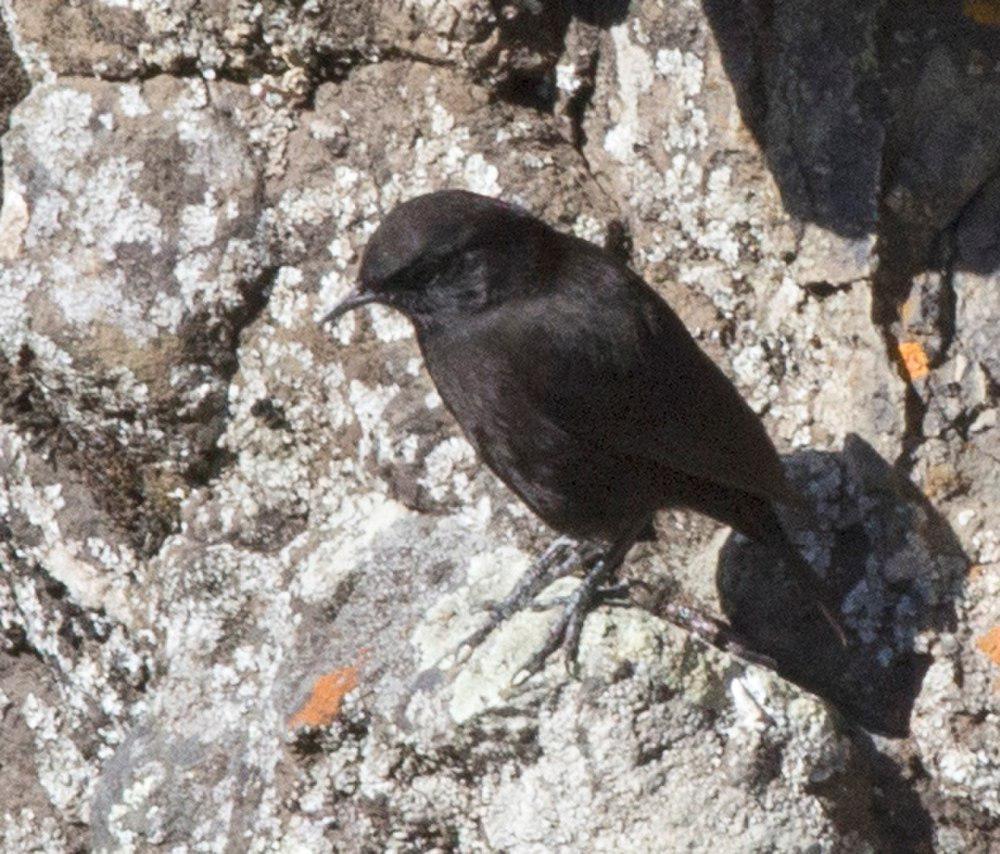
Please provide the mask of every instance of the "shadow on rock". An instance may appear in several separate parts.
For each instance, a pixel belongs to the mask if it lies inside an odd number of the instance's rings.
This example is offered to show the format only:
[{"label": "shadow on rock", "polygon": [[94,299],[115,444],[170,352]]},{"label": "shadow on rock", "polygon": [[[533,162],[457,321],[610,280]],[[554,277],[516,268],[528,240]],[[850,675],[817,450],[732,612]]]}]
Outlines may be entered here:
[{"label": "shadow on rock", "polygon": [[853,849],[906,854],[932,854],[934,850],[934,822],[921,800],[916,783],[920,771],[909,765],[900,763],[879,751],[869,734],[859,731],[852,734],[852,749],[849,760],[843,768],[822,780],[812,781],[808,787],[809,793],[822,799],[825,810],[843,838],[855,840]]},{"label": "shadow on rock", "polygon": [[925,630],[946,631],[955,629],[954,601],[960,594],[969,562],[952,530],[921,493],[860,438],[849,435],[842,453],[803,452],[788,459],[789,478],[816,503],[814,519],[786,518],[786,528],[808,561],[822,574],[840,599],[851,642],[845,649],[816,609],[803,601],[802,594],[789,583],[782,566],[765,548],[734,534],[720,553],[717,582],[724,612],[734,628],[758,651],[774,659],[781,675],[831,702],[848,718],[873,733],[901,737],[908,734],[911,711],[931,658],[920,650],[918,635]]},{"label": "shadow on rock", "polygon": [[587,23],[603,28],[608,28],[621,23],[627,18],[629,12],[630,0],[569,0],[568,7],[574,16]]},{"label": "shadow on rock", "polygon": [[[495,45],[482,56],[478,63],[480,75],[488,81],[496,96],[505,101],[551,113],[557,98],[556,66],[564,57],[571,26],[575,19],[586,27],[606,30],[625,21],[629,12],[630,0],[561,0],[554,2],[539,0],[521,0],[516,3],[506,5],[499,19],[499,33]],[[593,92],[593,79],[582,87],[580,110]],[[592,77],[595,64],[585,76]],[[596,64],[596,54],[592,62]]]},{"label": "shadow on rock", "polygon": [[996,230],[990,229],[987,249],[980,246],[984,223],[995,223],[1000,212],[1000,148],[994,143],[1000,130],[1000,30],[973,4],[944,4],[930,0],[908,3],[885,3],[880,0],[838,0],[820,5],[803,0],[785,2],[701,0],[718,46],[725,72],[733,85],[741,115],[762,149],[788,212],[798,220],[816,224],[851,240],[878,233],[880,265],[890,267],[905,281],[919,271],[951,265],[981,273],[997,269]]}]

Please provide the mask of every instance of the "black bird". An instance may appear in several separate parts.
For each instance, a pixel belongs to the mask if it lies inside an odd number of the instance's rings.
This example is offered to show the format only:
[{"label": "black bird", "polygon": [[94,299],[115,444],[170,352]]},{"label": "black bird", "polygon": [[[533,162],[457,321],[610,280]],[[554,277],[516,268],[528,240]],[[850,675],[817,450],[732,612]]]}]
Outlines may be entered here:
[{"label": "black bird", "polygon": [[[778,549],[792,575],[843,639],[824,586],[788,541],[773,503],[803,504],[787,482],[777,454],[760,421],[721,370],[706,356],[668,305],[635,273],[599,246],[555,230],[517,206],[469,192],[446,189],[402,203],[388,214],[368,243],[361,264],[360,287],[323,320],[327,322],[363,304],[382,303],[403,312],[412,322],[429,372],[443,400],[482,459],[549,526],[571,537],[604,544],[543,647],[520,673],[530,676],[561,643],[572,661],[585,615],[636,540],[650,534],[652,513],[664,507],[687,507],[727,524],[749,538]],[[507,599],[495,607],[489,623],[465,643],[467,651],[511,613],[523,607],[566,566],[556,545],[527,573]]]}]

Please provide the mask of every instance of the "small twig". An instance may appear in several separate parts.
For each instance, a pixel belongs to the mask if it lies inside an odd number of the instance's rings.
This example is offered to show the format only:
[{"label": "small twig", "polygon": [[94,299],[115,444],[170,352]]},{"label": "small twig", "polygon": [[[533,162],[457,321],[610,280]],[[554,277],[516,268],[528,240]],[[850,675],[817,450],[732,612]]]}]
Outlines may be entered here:
[{"label": "small twig", "polygon": [[730,654],[750,663],[778,672],[778,663],[770,657],[751,649],[746,641],[727,624],[721,620],[704,614],[689,606],[673,602],[653,608],[648,608],[649,612],[684,630],[719,650]]}]

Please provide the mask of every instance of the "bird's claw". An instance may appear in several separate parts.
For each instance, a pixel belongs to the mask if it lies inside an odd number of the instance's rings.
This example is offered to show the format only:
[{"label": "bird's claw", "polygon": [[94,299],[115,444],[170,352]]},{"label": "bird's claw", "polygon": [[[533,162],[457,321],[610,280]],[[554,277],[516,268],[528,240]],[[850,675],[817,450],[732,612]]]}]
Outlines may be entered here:
[{"label": "bird's claw", "polygon": [[533,598],[552,582],[567,575],[581,563],[586,564],[595,557],[592,547],[588,543],[575,551],[570,549],[570,540],[562,537],[553,543],[535,564],[522,577],[508,596],[501,600],[487,600],[480,609],[489,615],[485,624],[461,641],[449,658],[453,666],[459,666],[467,662],[477,648],[507,619],[514,614],[526,609],[536,610]]},{"label": "bird's claw", "polygon": [[[543,669],[549,657],[563,645],[568,619],[565,611],[550,631],[545,642],[517,672],[512,680],[512,685],[518,688]],[[567,651],[567,661],[575,657],[575,651]]]},{"label": "bird's claw", "polygon": [[492,609],[490,618],[487,623],[469,635],[458,644],[451,656],[454,666],[460,666],[466,663],[472,656],[475,651],[503,621],[505,617],[498,609]]},{"label": "bird's claw", "polygon": [[[628,605],[627,593],[632,589],[632,582],[622,582],[616,585],[600,588],[594,591],[594,604],[617,606]],[[549,611],[559,607],[565,607],[569,605],[572,598],[572,593],[541,601],[536,601],[529,604],[525,609],[537,612]]]},{"label": "bird's claw", "polygon": [[609,571],[607,563],[602,560],[590,571],[577,589],[559,601],[565,602],[562,612],[547,634],[545,642],[515,674],[511,684],[518,688],[534,675],[542,670],[550,656],[559,648],[563,650],[567,672],[574,677],[577,671],[577,654],[584,624],[588,615],[609,593],[616,594],[628,584],[601,587]]},{"label": "bird's claw", "polygon": [[[543,645],[514,675],[511,682],[513,688],[519,688],[543,668],[551,654],[561,647],[564,651],[569,672],[575,673],[577,652],[586,616],[600,601],[620,596],[630,588],[628,583],[606,586],[607,580],[618,568],[635,539],[637,531],[631,531],[612,545],[609,551],[597,550],[594,543],[587,543],[567,557],[563,554],[567,546],[565,539],[558,541],[550,547],[539,561],[525,573],[508,596],[490,609],[491,613],[487,623],[463,641],[455,652],[456,661],[463,662],[505,620],[514,613],[530,608],[539,610],[563,603],[563,610],[549,631]],[[587,568],[583,581],[572,593],[544,604],[534,604],[534,597],[554,581],[567,575],[581,563]],[[649,520],[640,520],[644,525]]]}]

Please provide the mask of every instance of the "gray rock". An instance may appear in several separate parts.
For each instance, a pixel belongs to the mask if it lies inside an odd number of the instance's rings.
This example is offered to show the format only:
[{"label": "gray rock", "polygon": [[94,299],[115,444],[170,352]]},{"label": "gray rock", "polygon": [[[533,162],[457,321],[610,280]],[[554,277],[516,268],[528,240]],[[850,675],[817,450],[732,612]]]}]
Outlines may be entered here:
[{"label": "gray rock", "polygon": [[257,236],[262,200],[261,176],[246,136],[230,116],[246,96],[235,88],[159,78],[141,84],[111,84],[80,80],[38,85],[15,110],[10,131],[4,136],[5,202],[0,224],[5,265],[0,272],[0,370],[7,381],[4,407],[38,439],[72,458],[140,549],[153,549],[170,522],[173,491],[207,476],[222,423],[237,334],[253,315],[269,286],[267,256]]},{"label": "gray rock", "polygon": [[809,2],[781,3],[769,28],[770,45],[762,52],[762,82],[766,96],[766,113],[758,132],[763,135],[769,164],[781,187],[784,206],[797,218],[815,223],[849,238],[861,238],[875,228],[881,174],[884,131],[876,94],[875,32],[881,4],[872,0],[863,3],[845,2],[827,8],[827,14],[818,17]]},{"label": "gray rock", "polygon": [[321,80],[343,77],[354,64],[373,61],[381,54],[402,51],[416,58],[431,57],[444,62],[481,62],[464,58],[464,49],[473,43],[489,53],[488,44],[497,45],[500,26],[492,8],[482,0],[452,0],[428,3],[421,0],[392,0],[380,3],[375,11],[361,0],[320,0],[291,4],[273,0],[257,3],[211,0],[207,2],[144,0],[126,5],[111,3],[64,4],[55,0],[11,0],[6,10],[7,23],[17,35],[18,51],[33,78],[49,80],[52,76],[95,76],[110,80],[139,79],[161,72],[185,76],[195,73],[214,79],[221,77],[240,82],[259,81],[269,94],[301,103]]},{"label": "gray rock", "polygon": [[[997,406],[995,171],[993,45],[978,24],[930,8],[873,4],[740,3],[486,3],[476,0],[275,3],[58,3],[9,0],[2,7],[12,49],[34,83],[0,92],[0,112],[19,101],[3,139],[4,195],[0,229],[0,846],[6,850],[229,850],[987,850],[1000,843],[997,612],[1000,542]],[[671,303],[765,419],[813,513],[788,513],[787,524],[808,559],[841,593],[856,645],[842,651],[794,597],[775,558],[691,513],[662,513],[657,543],[638,546],[629,560],[630,605],[600,607],[584,627],[579,680],[555,660],[519,693],[508,682],[555,618],[552,608],[519,614],[458,669],[448,655],[552,537],[477,460],[433,391],[407,323],[375,307],[324,330],[315,322],[351,286],[365,241],[386,211],[405,198],[448,185],[503,196],[584,237],[615,246]],[[663,621],[668,599],[726,617],[774,667],[747,665]],[[899,343],[921,346],[920,371],[902,369]],[[567,577],[545,593],[555,599],[578,583]]]},{"label": "gray rock", "polygon": [[[14,106],[27,95],[29,87],[28,79],[14,50],[6,27],[0,17],[0,132],[5,132],[8,126],[9,115]],[[0,180],[2,180],[2,164],[0,164]]]},{"label": "gray rock", "polygon": [[1000,312],[1000,295],[998,275],[984,276],[963,272],[956,276],[953,286],[955,291],[956,337],[959,351],[971,362],[981,365],[988,375],[995,389],[996,378],[1000,376],[1000,350],[991,326]]}]

